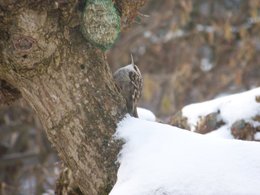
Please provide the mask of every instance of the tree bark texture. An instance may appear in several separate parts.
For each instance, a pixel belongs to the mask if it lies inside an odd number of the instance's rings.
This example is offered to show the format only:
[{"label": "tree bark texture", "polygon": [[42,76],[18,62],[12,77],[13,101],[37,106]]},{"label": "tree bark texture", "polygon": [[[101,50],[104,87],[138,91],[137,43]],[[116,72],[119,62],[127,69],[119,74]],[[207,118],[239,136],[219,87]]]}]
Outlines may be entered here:
[{"label": "tree bark texture", "polygon": [[52,144],[57,150],[60,157],[73,172],[75,178],[82,192],[86,194],[108,194],[116,179],[117,166],[115,162],[120,148],[120,142],[112,140],[117,122],[126,114],[125,102],[115,87],[106,59],[105,53],[97,49],[82,36],[80,29],[83,2],[74,0],[68,1],[59,0],[55,1],[0,1],[0,79],[16,88],[15,93],[20,94],[33,107],[41,121]]}]

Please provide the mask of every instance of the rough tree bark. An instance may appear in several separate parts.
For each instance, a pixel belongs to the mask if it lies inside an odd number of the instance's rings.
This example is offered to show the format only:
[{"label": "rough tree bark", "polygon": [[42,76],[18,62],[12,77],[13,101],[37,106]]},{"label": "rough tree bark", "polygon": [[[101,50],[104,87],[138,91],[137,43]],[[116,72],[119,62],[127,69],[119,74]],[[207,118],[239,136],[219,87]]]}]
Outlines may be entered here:
[{"label": "rough tree bark", "polygon": [[[126,113],[125,102],[115,87],[106,59],[105,53],[96,48],[83,37],[80,28],[80,24],[84,2],[73,0],[41,1],[33,0],[16,1],[0,0],[0,79],[12,85],[11,89],[19,96],[21,95],[34,108],[44,127],[50,141],[56,149],[60,157],[73,172],[76,180],[83,194],[107,194],[115,182],[117,167],[115,163],[120,146],[119,142],[112,139],[117,123]],[[144,2],[127,1],[114,1],[124,23],[134,19],[133,15]],[[8,90],[7,86],[4,90]]]}]

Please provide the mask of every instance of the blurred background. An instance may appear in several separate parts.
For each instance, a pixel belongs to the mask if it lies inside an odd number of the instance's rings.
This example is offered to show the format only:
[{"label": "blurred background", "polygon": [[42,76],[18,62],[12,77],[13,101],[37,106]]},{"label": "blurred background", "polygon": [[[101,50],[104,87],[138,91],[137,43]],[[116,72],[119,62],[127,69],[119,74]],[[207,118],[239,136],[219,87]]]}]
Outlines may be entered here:
[{"label": "blurred background", "polygon": [[150,0],[146,7],[142,10],[135,25],[130,28],[127,32],[122,33],[120,38],[115,46],[109,54],[109,61],[113,70],[125,64],[130,64],[130,52],[134,56],[136,64],[139,66],[144,77],[144,85],[143,98],[139,105],[152,110],[158,117],[166,117],[174,113],[179,110],[185,105],[214,98],[214,97],[246,90],[260,85],[260,6],[260,1],[256,0],[184,0],[180,1],[170,0],[158,1],[154,0]]},{"label": "blurred background", "polygon": [[[166,120],[187,104],[208,100],[216,97],[251,89],[260,85],[260,0],[183,0],[179,1],[175,0],[149,0],[145,7],[140,12],[135,23],[129,29],[122,33],[116,44],[108,53],[108,61],[113,71],[122,66],[130,63],[130,54],[132,54],[144,77],[144,87],[142,99],[139,106],[149,109],[155,113],[157,117]],[[54,188],[56,178],[59,172],[58,158],[49,143],[39,121],[29,106],[22,99],[12,105],[0,108],[0,194],[51,194],[50,189]]]}]

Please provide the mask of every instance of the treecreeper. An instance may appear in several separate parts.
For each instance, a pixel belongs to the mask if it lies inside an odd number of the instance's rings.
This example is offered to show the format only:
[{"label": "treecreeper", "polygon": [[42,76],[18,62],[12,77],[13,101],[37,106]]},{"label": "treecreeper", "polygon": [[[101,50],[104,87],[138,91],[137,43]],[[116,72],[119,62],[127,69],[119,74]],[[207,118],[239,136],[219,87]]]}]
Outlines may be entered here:
[{"label": "treecreeper", "polygon": [[141,96],[143,87],[143,79],[140,71],[137,65],[134,64],[134,60],[131,54],[131,64],[127,65],[116,70],[113,76],[117,86],[122,95],[125,99],[128,112],[131,116],[138,118],[137,109],[137,104]]}]

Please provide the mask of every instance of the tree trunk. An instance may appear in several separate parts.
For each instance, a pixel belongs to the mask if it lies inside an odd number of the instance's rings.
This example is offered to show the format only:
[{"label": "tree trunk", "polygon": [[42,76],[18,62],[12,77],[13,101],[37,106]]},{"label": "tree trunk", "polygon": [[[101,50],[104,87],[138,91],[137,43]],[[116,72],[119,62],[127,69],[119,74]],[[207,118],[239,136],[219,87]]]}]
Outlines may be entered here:
[{"label": "tree trunk", "polygon": [[116,160],[120,145],[119,141],[114,141],[113,136],[117,123],[126,113],[125,101],[116,89],[104,53],[85,40],[81,33],[80,27],[82,7],[84,3],[76,1],[42,1],[25,1],[0,1],[0,79],[4,80],[14,86],[35,110],[45,129],[49,139],[58,152],[59,156],[72,171],[79,186],[84,194],[107,194],[115,182],[117,169]]}]

